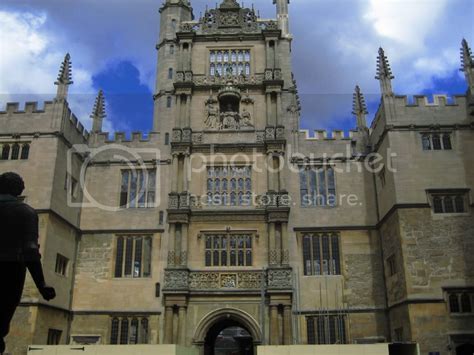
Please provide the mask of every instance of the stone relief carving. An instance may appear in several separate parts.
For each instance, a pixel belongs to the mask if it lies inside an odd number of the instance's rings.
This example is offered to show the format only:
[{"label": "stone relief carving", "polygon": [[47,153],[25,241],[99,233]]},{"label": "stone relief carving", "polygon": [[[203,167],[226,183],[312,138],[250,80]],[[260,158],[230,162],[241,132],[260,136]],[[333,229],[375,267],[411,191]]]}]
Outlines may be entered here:
[{"label": "stone relief carving", "polygon": [[184,290],[188,289],[188,276],[189,272],[186,270],[167,270],[166,272],[165,270],[165,275],[164,279],[165,289],[178,290]]},{"label": "stone relief carving", "polygon": [[263,286],[265,286],[265,278],[262,272],[253,272],[238,272],[234,273],[224,272],[191,272],[189,275],[189,290],[209,290],[230,289],[259,289]]},{"label": "stone relief carving", "polygon": [[255,75],[233,75],[213,76],[197,75],[193,76],[193,83],[197,86],[220,85],[224,85],[231,81],[235,85],[259,85],[263,83],[264,75],[262,74],[257,74]]},{"label": "stone relief carving", "polygon": [[293,287],[292,282],[293,277],[291,269],[270,269],[268,272],[268,288],[279,289],[290,289]]},{"label": "stone relief carving", "polygon": [[220,286],[223,288],[236,288],[237,286],[237,274],[222,274],[221,277]]}]

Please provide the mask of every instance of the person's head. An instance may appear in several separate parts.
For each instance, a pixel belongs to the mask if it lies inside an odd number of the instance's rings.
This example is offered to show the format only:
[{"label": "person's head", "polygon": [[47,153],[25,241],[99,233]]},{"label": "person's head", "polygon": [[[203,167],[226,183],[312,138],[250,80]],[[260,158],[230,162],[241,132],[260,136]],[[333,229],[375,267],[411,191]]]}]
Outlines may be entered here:
[{"label": "person's head", "polygon": [[7,194],[15,196],[20,196],[25,188],[23,178],[22,180],[21,176],[13,172],[8,172],[0,175],[0,194]]}]

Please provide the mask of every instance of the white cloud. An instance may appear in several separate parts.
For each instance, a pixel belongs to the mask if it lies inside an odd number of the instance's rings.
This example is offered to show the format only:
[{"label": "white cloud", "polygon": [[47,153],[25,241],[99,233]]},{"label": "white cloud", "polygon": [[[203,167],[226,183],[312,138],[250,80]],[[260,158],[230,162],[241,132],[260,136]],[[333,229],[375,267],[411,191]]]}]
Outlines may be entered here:
[{"label": "white cloud", "polygon": [[378,35],[392,40],[403,46],[405,50],[417,51],[422,50],[424,46],[426,37],[431,31],[436,24],[439,17],[444,12],[449,0],[369,0],[367,10],[365,15],[365,19],[373,24],[373,27]]}]

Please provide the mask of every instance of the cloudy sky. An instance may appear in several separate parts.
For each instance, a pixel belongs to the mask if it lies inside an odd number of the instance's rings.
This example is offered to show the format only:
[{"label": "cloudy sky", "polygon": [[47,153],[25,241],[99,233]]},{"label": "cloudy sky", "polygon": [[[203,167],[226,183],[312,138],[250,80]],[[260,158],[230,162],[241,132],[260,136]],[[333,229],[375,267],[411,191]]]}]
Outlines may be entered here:
[{"label": "cloudy sky", "polygon": [[[349,129],[355,125],[351,116],[352,94],[355,84],[360,85],[369,103],[370,120],[374,115],[379,97],[379,84],[374,80],[377,51],[381,45],[388,55],[395,75],[394,88],[397,94],[463,94],[467,88],[460,70],[459,48],[463,36],[474,47],[474,0],[290,0],[290,25],[294,35],[293,62],[303,104],[302,127],[310,129]],[[72,55],[74,84],[71,89],[70,106],[86,127],[90,127],[89,116],[95,96],[99,88],[105,89],[108,116],[105,128],[110,131],[150,130],[152,123],[152,100],[156,63],[156,42],[158,37],[160,0],[3,0],[0,4],[0,109],[9,101],[25,101],[50,99],[54,96],[56,88],[53,84],[57,76],[59,65],[66,52]],[[264,18],[275,17],[275,9],[271,0],[256,0],[254,4]],[[197,18],[207,4],[214,6],[216,1],[191,0]]]}]

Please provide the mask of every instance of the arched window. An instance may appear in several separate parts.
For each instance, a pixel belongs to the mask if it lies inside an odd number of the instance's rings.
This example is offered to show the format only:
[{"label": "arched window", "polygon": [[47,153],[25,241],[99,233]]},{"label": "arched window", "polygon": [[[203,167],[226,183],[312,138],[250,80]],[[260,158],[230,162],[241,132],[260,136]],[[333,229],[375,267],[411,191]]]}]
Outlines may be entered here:
[{"label": "arched window", "polygon": [[112,320],[111,329],[111,333],[110,344],[114,345],[117,344],[118,344],[119,326],[119,319],[117,318],[113,318]]},{"label": "arched window", "polygon": [[451,140],[450,135],[451,134],[444,134],[443,137],[443,146],[444,150],[451,150],[452,148]]},{"label": "arched window", "polygon": [[232,62],[236,62],[237,60],[237,56],[236,51],[232,51],[231,56],[231,60]]},{"label": "arched window", "polygon": [[222,76],[222,64],[219,63],[217,66],[217,74],[218,76]]},{"label": "arched window", "polygon": [[216,58],[216,56],[215,51],[211,51],[210,54],[210,62],[213,63],[215,62]]},{"label": "arched window", "polygon": [[457,294],[451,294],[449,297],[449,302],[450,312],[453,313],[458,313],[460,312],[460,308],[458,296]]},{"label": "arched window", "polygon": [[205,257],[205,266],[209,267],[210,265],[211,267],[211,252],[209,249],[207,252],[206,250]]},{"label": "arched window", "polygon": [[238,64],[234,63],[232,65],[232,73],[233,75],[237,75],[238,74],[237,71],[237,65]]},{"label": "arched window", "polygon": [[210,74],[211,76],[215,76],[215,65],[213,64],[211,64],[210,69]]},{"label": "arched window", "polygon": [[217,53],[217,62],[222,62],[222,53],[223,52],[219,51]]},{"label": "arched window", "polygon": [[455,201],[456,212],[459,213],[464,213],[465,211],[464,202],[464,198],[461,196],[456,196]]},{"label": "arched window", "polygon": [[241,62],[238,66],[238,74],[240,75],[244,75],[244,67],[242,63]]},{"label": "arched window", "polygon": [[10,151],[10,145],[6,144],[5,144],[2,148],[1,160],[7,160],[9,159]]},{"label": "arched window", "polygon": [[244,52],[240,51],[238,53],[238,60],[239,62],[243,62],[243,53]]},{"label": "arched window", "polygon": [[433,204],[434,212],[437,213],[443,213],[443,210],[442,201],[440,197],[434,197],[433,200]]},{"label": "arched window", "polygon": [[245,65],[245,75],[250,75],[250,65],[251,64],[247,63]]},{"label": "arched window", "polygon": [[252,183],[250,178],[247,178],[246,181],[246,189],[247,191],[251,191],[252,189]]},{"label": "arched window", "polygon": [[246,51],[245,52],[245,61],[248,62],[250,61],[250,51],[248,50]]},{"label": "arched window", "polygon": [[218,178],[214,180],[214,191],[219,192],[220,190],[220,178],[219,180]]},{"label": "arched window", "polygon": [[168,70],[168,79],[173,79],[173,70],[174,69],[170,68]]},{"label": "arched window", "polygon": [[23,160],[27,160],[29,156],[30,145],[27,143],[26,143],[22,146],[21,155],[21,159]]},{"label": "arched window", "polygon": [[229,53],[228,51],[224,51],[223,58],[224,62],[228,62],[229,60]]},{"label": "arched window", "polygon": [[169,49],[169,53],[172,55],[174,54],[175,50],[175,46],[172,44],[171,44]]},{"label": "arched window", "polygon": [[423,150],[431,150],[431,142],[430,135],[426,134],[422,136],[422,142]]},{"label": "arched window", "polygon": [[169,145],[170,141],[170,135],[169,133],[165,133],[165,145]]},{"label": "arched window", "polygon": [[20,145],[17,143],[16,143],[12,145],[11,160],[18,160],[20,151]]},{"label": "arched window", "polygon": [[450,196],[446,196],[444,199],[444,212],[447,213],[454,213],[454,211],[453,198]]},{"label": "arched window", "polygon": [[236,194],[235,192],[231,192],[230,197],[230,202],[231,206],[235,206],[237,205],[236,201],[237,203],[236,198]]},{"label": "arched window", "polygon": [[171,22],[171,27],[174,32],[177,28],[177,23],[176,19],[172,19]]},{"label": "arched window", "polygon": [[441,144],[441,140],[439,135],[437,134],[433,134],[432,138],[433,148],[435,150],[440,150],[442,149]]}]

